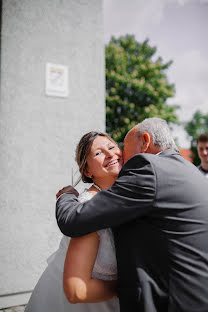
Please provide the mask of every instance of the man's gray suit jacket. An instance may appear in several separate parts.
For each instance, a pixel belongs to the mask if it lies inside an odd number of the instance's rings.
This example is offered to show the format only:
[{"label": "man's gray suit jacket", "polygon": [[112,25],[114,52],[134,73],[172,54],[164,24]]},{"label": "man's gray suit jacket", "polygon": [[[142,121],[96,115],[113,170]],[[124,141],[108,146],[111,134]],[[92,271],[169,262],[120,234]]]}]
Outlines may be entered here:
[{"label": "man's gray suit jacket", "polygon": [[118,294],[120,302],[120,311],[126,312],[208,312],[208,181],[194,165],[184,159],[176,152],[172,150],[166,150],[158,155],[148,154],[138,154],[131,158],[124,166],[116,182],[109,190],[99,192],[93,199],[81,204],[73,194],[64,194],[58,199],[56,209],[57,222],[63,234],[73,237],[96,231],[103,228],[112,227],[115,241],[118,269]]}]

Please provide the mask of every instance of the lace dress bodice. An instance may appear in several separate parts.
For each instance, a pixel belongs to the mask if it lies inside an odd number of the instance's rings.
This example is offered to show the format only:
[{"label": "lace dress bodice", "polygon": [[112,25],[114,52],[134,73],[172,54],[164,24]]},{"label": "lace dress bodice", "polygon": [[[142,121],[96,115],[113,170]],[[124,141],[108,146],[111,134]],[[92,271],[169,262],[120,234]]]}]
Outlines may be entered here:
[{"label": "lace dress bodice", "polygon": [[[104,229],[97,232],[99,236],[100,241],[99,243],[99,247],[96,259],[93,270],[92,277],[107,280],[112,280],[117,279],[117,267],[114,242],[112,231],[108,228],[109,229]],[[68,246],[70,239],[69,237],[63,236],[60,243],[59,248],[48,260],[48,264],[52,262],[58,270],[62,269],[63,271],[63,266],[65,259],[66,252],[68,248]],[[80,202],[84,202],[91,199],[94,196],[86,190],[80,194],[79,198],[78,198]]]},{"label": "lace dress bodice", "polygon": [[[99,247],[96,260],[93,271],[93,277],[104,279],[108,280],[117,278],[117,266],[116,262],[115,249],[113,235],[111,229],[107,229],[101,230],[97,232],[99,236],[100,240]],[[85,190],[79,197],[79,202],[84,202],[91,199],[93,195]]]}]

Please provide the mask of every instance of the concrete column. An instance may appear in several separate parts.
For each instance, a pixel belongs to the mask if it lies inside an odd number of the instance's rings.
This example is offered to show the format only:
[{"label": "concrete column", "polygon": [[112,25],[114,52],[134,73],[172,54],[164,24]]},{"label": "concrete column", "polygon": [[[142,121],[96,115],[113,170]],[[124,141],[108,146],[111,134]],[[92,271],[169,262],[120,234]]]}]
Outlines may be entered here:
[{"label": "concrete column", "polygon": [[[0,135],[0,184],[1,188],[0,197],[1,216],[0,221],[0,277],[0,308],[20,304],[26,303],[30,294],[46,264],[46,259],[58,246],[61,235],[57,227],[55,219],[55,193],[61,187],[71,183],[71,169],[74,165],[74,153],[76,144],[82,135],[89,130],[105,130],[104,75],[103,5],[102,0],[2,0],[1,69]],[[68,66],[69,72],[69,96],[65,98],[46,96],[45,91],[45,68],[47,62]]]}]

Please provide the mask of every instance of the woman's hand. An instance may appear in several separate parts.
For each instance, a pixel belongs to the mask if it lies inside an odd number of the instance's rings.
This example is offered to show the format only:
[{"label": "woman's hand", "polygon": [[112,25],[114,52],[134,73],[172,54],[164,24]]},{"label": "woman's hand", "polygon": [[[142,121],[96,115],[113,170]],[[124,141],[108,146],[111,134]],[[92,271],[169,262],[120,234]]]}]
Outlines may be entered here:
[{"label": "woman's hand", "polygon": [[79,195],[79,194],[75,188],[72,187],[74,186],[69,185],[64,187],[60,190],[59,190],[57,194],[56,195],[56,199],[58,199],[62,194],[67,193],[71,193],[75,195],[77,198]]}]

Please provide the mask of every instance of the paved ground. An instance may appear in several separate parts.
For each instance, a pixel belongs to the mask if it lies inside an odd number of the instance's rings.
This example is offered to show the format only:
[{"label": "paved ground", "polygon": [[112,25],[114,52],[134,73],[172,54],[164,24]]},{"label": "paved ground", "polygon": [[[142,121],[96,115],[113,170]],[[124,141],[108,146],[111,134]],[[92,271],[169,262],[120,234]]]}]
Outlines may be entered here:
[{"label": "paved ground", "polygon": [[0,309],[0,312],[24,312],[25,309],[25,305],[21,305],[23,306],[17,306],[9,308],[4,309]]}]

